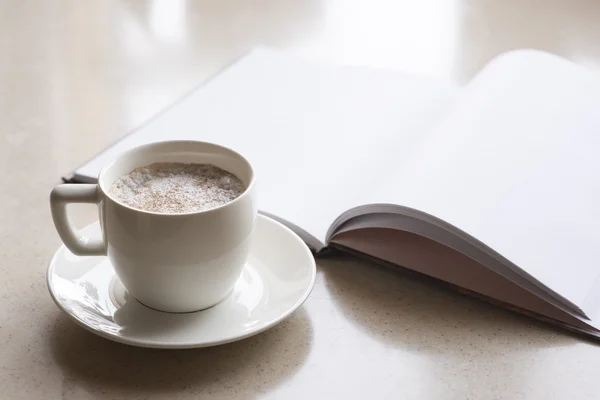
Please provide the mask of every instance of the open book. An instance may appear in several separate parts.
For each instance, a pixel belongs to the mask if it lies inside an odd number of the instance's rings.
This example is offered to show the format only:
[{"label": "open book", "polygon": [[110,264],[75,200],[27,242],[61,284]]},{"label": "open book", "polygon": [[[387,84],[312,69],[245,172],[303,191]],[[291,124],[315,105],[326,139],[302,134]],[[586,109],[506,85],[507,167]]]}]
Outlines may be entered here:
[{"label": "open book", "polygon": [[93,183],[103,165],[122,151],[147,142],[177,139],[193,139],[214,142],[232,147],[248,157],[256,169],[260,210],[294,229],[316,253],[330,247],[362,254],[441,280],[470,293],[555,324],[600,337],[600,178],[600,78],[565,60],[543,52],[524,50],[507,53],[493,60],[463,89],[430,79],[370,69],[319,64],[261,48],[244,57],[84,165],[64,180]]}]

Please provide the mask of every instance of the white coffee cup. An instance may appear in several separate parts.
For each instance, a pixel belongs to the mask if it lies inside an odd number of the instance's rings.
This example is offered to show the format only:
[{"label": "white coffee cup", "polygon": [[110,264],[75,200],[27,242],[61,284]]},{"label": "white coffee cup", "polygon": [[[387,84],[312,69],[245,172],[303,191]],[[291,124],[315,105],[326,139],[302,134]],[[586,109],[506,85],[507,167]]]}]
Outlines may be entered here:
[{"label": "white coffee cup", "polygon": [[[131,295],[148,307],[167,312],[191,312],[214,306],[229,295],[240,275],[249,253],[251,239],[257,212],[253,168],[242,155],[230,149],[210,143],[193,141],[169,141],[144,145],[127,151],[106,165],[100,172],[97,184],[64,184],[54,188],[50,196],[51,210],[55,226],[63,242],[72,253],[83,256],[108,256],[118,276]],[[174,162],[212,164],[237,176],[246,185],[246,190],[237,198],[217,208],[200,212],[176,214],[167,214],[138,210],[124,204],[110,195],[109,191],[114,181],[135,169],[156,162]],[[73,226],[67,217],[66,206],[70,203],[98,203],[102,240],[93,240],[83,237]]]}]

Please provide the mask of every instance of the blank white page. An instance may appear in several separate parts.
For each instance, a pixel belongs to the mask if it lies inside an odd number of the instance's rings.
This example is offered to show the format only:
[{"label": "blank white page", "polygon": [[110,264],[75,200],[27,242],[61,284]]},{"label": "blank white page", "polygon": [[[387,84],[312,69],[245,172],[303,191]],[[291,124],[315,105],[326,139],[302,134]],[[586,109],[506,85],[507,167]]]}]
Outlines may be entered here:
[{"label": "blank white page", "polygon": [[553,290],[583,309],[589,315],[593,315],[597,303],[592,296],[586,300],[600,276],[600,129],[600,83],[598,77],[576,65],[552,55],[535,51],[515,51],[495,59],[468,85],[461,99],[453,109],[414,151],[407,167],[396,171],[394,187],[390,187],[382,200],[402,204],[434,215],[465,231],[490,247]]},{"label": "blank white page", "polygon": [[336,217],[348,208],[370,201],[374,189],[386,181],[386,172],[397,167],[449,105],[457,92],[455,87],[433,80],[394,72],[316,64],[274,51],[259,49],[239,61],[158,116],[75,171],[77,178],[86,180],[95,179],[103,165],[126,149],[149,142],[177,139],[191,139],[209,141],[231,147],[247,156],[256,169],[259,204],[260,209],[284,218],[323,240],[327,229]]}]

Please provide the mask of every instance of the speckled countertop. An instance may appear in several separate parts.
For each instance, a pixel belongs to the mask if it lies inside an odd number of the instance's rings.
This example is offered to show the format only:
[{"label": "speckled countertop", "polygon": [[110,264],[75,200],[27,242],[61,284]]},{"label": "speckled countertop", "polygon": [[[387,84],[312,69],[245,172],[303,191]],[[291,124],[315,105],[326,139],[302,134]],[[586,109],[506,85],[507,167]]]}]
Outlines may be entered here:
[{"label": "speckled countertop", "polygon": [[[533,47],[552,51],[596,69],[600,63],[600,4],[594,1],[392,1],[342,0],[176,1],[47,1],[6,2],[0,13],[0,274],[0,399],[159,399],[215,398],[466,399],[591,399],[600,397],[600,346],[570,334],[350,257],[319,260],[316,287],[304,306],[284,323],[256,337],[219,347],[187,351],[167,351],[133,348],[98,338],[75,325],[54,306],[45,287],[45,267],[60,242],[49,219],[48,194],[59,178],[253,46],[263,44],[332,61],[409,71],[464,83],[492,56],[515,47]],[[86,225],[96,219],[93,207],[73,207],[77,224]]]}]

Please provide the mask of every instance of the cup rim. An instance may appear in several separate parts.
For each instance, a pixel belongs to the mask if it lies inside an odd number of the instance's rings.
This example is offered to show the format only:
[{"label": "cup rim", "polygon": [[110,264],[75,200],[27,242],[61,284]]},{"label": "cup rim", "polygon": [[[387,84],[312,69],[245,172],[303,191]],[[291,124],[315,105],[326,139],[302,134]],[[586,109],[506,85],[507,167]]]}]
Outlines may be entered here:
[{"label": "cup rim", "polygon": [[[103,166],[98,176],[97,185],[104,196],[120,206],[132,211],[144,214],[151,215],[169,217],[183,217],[211,213],[232,205],[248,195],[255,183],[255,172],[253,166],[247,158],[237,151],[229,147],[211,142],[192,140],[167,140],[139,145],[131,148],[119,154]],[[105,190],[102,184],[102,178],[106,171],[118,160],[140,150],[151,147],[168,144],[202,144],[215,147],[232,153],[244,161],[248,165],[250,172],[250,180],[243,193],[234,199],[222,205],[206,210],[181,213],[167,213],[150,211],[136,208],[128,205],[117,199],[110,194],[109,190]]]}]

